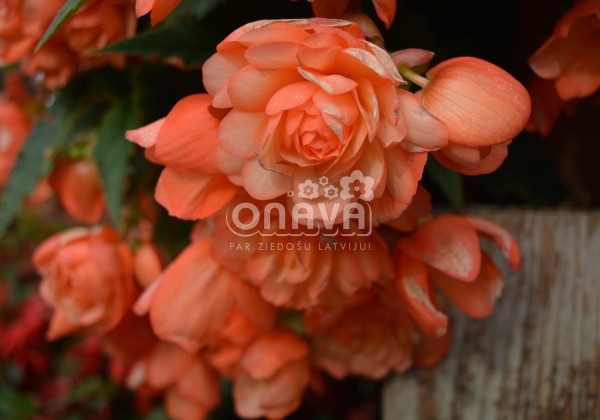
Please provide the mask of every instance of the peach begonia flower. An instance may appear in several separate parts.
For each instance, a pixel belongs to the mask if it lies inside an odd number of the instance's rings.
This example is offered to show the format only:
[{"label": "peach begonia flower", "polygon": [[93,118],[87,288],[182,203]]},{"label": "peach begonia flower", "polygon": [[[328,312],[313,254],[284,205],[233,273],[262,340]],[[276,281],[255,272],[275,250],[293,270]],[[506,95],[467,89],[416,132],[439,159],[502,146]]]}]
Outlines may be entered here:
[{"label": "peach begonia flower", "polygon": [[49,339],[55,339],[72,332],[84,329],[99,333],[105,333],[115,327],[129,309],[133,300],[134,291],[132,257],[129,248],[121,241],[117,232],[108,227],[97,227],[92,229],[74,228],[55,234],[38,246],[33,255],[33,264],[42,277],[40,288],[40,296],[55,310],[47,334]]},{"label": "peach begonia flower", "polygon": [[136,0],[135,8],[137,17],[140,17],[149,13],[151,13],[151,21],[152,25],[156,25],[167,17],[181,2],[181,0]]},{"label": "peach begonia flower", "polygon": [[497,224],[480,218],[443,215],[432,219],[421,226],[410,235],[399,240],[397,245],[396,272],[396,286],[411,314],[427,335],[442,336],[448,331],[448,317],[436,307],[434,286],[438,287],[456,306],[468,315],[475,318],[487,317],[493,310],[495,301],[500,295],[503,283],[502,274],[488,254],[480,249],[478,234],[493,239],[507,258],[512,269],[517,269],[521,258],[518,246],[511,234]]},{"label": "peach begonia flower", "polygon": [[52,89],[63,87],[80,68],[88,68],[108,64],[119,66],[124,64],[125,59],[124,55],[95,55],[94,50],[102,48],[121,39],[134,36],[136,27],[135,11],[131,0],[92,0],[76,11],[40,50],[35,51],[36,46],[49,26],[58,11],[65,3],[61,0],[40,1],[36,0],[17,0],[1,4],[5,8],[0,21],[0,55],[5,62],[14,63],[21,61],[24,73],[30,76],[42,75],[45,87]]},{"label": "peach begonia flower", "polygon": [[[440,63],[426,72],[427,78],[416,76],[413,80],[423,88],[417,94],[424,108],[433,116],[443,122],[449,131],[448,145],[433,154],[444,165],[455,171],[473,175],[492,172],[501,164],[507,154],[507,147],[511,140],[526,126],[531,110],[531,100],[525,88],[507,72],[486,61],[471,57],[457,57]],[[407,72],[402,72],[404,76],[411,77]]]},{"label": "peach begonia flower", "polygon": [[67,160],[58,163],[49,177],[49,182],[65,211],[77,221],[89,224],[97,223],[101,218],[105,209],[105,201],[103,189],[100,180],[98,172],[94,163],[86,160]]},{"label": "peach begonia flower", "polygon": [[123,67],[126,59],[125,55],[119,54],[95,54],[94,51],[102,48],[121,40],[135,35],[137,22],[133,5],[131,0],[91,0],[75,13],[62,27],[59,37],[78,58],[82,68],[90,68],[110,64],[116,67]]},{"label": "peach begonia flower", "polygon": [[72,79],[77,72],[78,60],[76,55],[60,43],[49,41],[45,46],[35,53],[25,58],[21,66],[23,73],[31,77],[43,76],[43,85],[49,89],[55,89],[63,87]]},{"label": "peach begonia flower", "polygon": [[[313,13],[318,17],[331,18],[344,18],[346,13],[360,8],[360,0],[311,0]],[[396,0],[373,0],[376,12],[378,16],[385,24],[388,29],[391,26],[396,14]]]},{"label": "peach begonia flower", "polygon": [[304,318],[313,347],[315,364],[336,378],[340,379],[350,375],[358,375],[374,379],[380,379],[392,372],[404,372],[414,363],[429,365],[435,364],[445,355],[449,344],[447,337],[441,339],[426,337],[415,324],[401,299],[392,290],[372,290],[355,296],[338,307],[327,308],[317,307],[306,310]]},{"label": "peach begonia flower", "polygon": [[[157,185],[156,198],[174,216],[185,219],[199,219],[212,215],[227,204],[241,187],[255,200],[271,200],[284,195],[306,180],[327,176],[331,183],[339,184],[341,179],[357,171],[373,179],[373,200],[390,202],[387,207],[396,209],[389,219],[397,218],[413,197],[427,157],[426,151],[437,149],[446,144],[447,130],[421,107],[414,95],[399,94],[397,89],[403,82],[390,56],[380,48],[366,41],[358,26],[345,21],[319,19],[253,22],[235,31],[217,46],[217,52],[203,66],[204,83],[209,95],[194,95],[180,101],[165,119],[127,133],[127,138],[151,150],[154,158],[166,166]],[[408,151],[402,142],[408,132],[414,152]],[[306,200],[295,194],[291,203]],[[434,127],[429,129],[409,126],[414,124]],[[355,198],[342,200],[343,204],[353,202]],[[327,201],[323,196],[312,203]]]},{"label": "peach begonia flower", "polygon": [[171,263],[154,283],[148,287],[136,304],[136,312],[140,314],[148,311],[154,332],[161,339],[173,342],[192,352],[216,343],[228,321],[232,310],[237,310],[259,329],[269,330],[275,319],[275,309],[261,298],[257,290],[252,286],[219,264],[211,254],[211,239],[201,239],[191,244]]},{"label": "peach begonia flower", "polygon": [[297,409],[301,403],[304,392],[310,380],[309,349],[308,345],[291,331],[283,329],[276,329],[256,339],[246,350],[241,361],[241,371],[235,379],[233,387],[233,395],[236,413],[242,418],[283,418]]},{"label": "peach begonia flower", "polygon": [[18,156],[31,130],[31,124],[28,116],[20,106],[13,102],[4,99],[0,99],[0,187],[5,185],[9,178]]},{"label": "peach begonia flower", "polygon": [[[238,236],[238,232],[232,229],[230,208],[215,219],[215,236],[220,239],[213,241],[214,256],[223,264],[249,282],[259,288],[261,296],[267,301],[278,307],[302,309],[318,304],[327,305],[370,287],[373,282],[390,280],[393,276],[393,266],[387,245],[376,232],[363,236],[346,236],[338,233],[353,234],[360,231],[353,225],[348,231],[340,232],[341,224],[329,235],[326,230],[318,232],[301,225],[295,230],[288,212],[265,211],[265,203],[256,203],[260,213],[259,226],[248,236]],[[269,218],[265,228],[265,217]]]},{"label": "peach begonia flower", "polygon": [[3,61],[13,64],[19,61],[32,52],[50,24],[57,12],[64,4],[64,0],[12,0],[10,1],[3,1],[1,5],[0,22],[0,55]]},{"label": "peach begonia flower", "polygon": [[550,79],[555,82],[556,90],[560,98],[565,101],[588,96],[595,92],[600,86],[600,0],[584,0],[575,3],[571,9],[557,22],[553,34],[529,59],[530,66],[537,75],[545,79]]},{"label": "peach begonia flower", "polygon": [[127,380],[129,387],[133,389],[148,387],[152,390],[165,391],[165,409],[170,418],[181,420],[195,420],[208,418],[209,413],[220,404],[220,391],[217,373],[208,364],[202,355],[189,353],[173,343],[159,342],[132,367]]}]

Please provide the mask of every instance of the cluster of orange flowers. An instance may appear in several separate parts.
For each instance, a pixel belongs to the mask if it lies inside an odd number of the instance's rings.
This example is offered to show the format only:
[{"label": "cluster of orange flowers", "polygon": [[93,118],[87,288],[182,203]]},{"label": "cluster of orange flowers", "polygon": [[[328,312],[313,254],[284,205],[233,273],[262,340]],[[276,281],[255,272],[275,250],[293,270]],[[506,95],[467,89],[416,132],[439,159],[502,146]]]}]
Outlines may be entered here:
[{"label": "cluster of orange flowers", "polygon": [[[203,66],[204,93],[182,98],[164,118],[126,133],[126,138],[144,148],[148,160],[164,167],[155,189],[155,198],[173,217],[197,222],[188,246],[167,265],[151,236],[155,218],[150,214],[126,236],[107,226],[71,229],[52,236],[37,248],[32,261],[42,277],[39,294],[54,311],[47,337],[53,340],[78,331],[101,338],[108,352],[128,366],[126,383],[144,397],[164,395],[167,412],[174,418],[201,418],[220,404],[219,378],[231,380],[236,413],[243,418],[282,418],[297,409],[307,388],[317,388],[323,371],[336,378],[358,375],[376,380],[416,365],[429,366],[439,362],[449,348],[451,327],[445,309],[447,300],[473,318],[490,316],[503,285],[502,274],[479,240],[492,239],[515,270],[521,258],[516,242],[504,228],[483,219],[451,215],[433,216],[429,194],[419,183],[427,160],[432,158],[453,171],[472,176],[494,171],[505,160],[510,142],[528,123],[547,127],[548,115],[535,106],[531,121],[529,93],[510,75],[491,63],[468,56],[443,61],[422,74],[434,54],[413,48],[392,53],[369,41],[378,30],[356,11],[357,2],[313,1],[314,19],[252,22],[229,34]],[[63,1],[3,1],[0,52],[6,62],[20,62],[23,74],[40,77],[47,88],[63,87],[78,70],[103,64],[124,65],[125,56],[101,56],[90,52],[135,33],[135,17],[151,12],[154,25],[166,17],[180,2],[161,0],[92,0],[78,10],[42,49],[34,49]],[[531,59],[532,68],[542,77],[554,80],[559,97],[564,100],[591,94],[599,87],[600,1],[583,0],[558,24],[556,34]],[[105,208],[101,184],[91,162],[67,160],[57,165],[48,181],[67,213],[82,223],[93,224],[101,221]],[[5,183],[32,126],[17,82],[0,103],[0,182]],[[395,1],[374,1],[379,17],[389,26],[395,14]],[[570,55],[576,42],[585,53]]]}]

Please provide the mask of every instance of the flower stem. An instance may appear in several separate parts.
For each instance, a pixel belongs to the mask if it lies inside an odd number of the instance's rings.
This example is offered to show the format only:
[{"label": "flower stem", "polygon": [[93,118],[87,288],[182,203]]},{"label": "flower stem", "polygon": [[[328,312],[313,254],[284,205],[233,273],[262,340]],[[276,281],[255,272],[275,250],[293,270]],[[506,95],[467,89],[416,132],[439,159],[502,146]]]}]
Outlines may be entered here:
[{"label": "flower stem", "polygon": [[404,78],[423,88],[424,88],[429,84],[429,80],[425,77],[415,72],[409,68],[405,67],[399,67],[399,71],[403,78]]}]

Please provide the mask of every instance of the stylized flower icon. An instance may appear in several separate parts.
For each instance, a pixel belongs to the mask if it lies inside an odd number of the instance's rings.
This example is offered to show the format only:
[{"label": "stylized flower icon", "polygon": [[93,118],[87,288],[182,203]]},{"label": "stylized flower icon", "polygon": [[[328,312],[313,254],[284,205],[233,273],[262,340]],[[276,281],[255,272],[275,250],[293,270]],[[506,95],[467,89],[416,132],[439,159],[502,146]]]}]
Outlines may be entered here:
[{"label": "stylized flower icon", "polygon": [[374,197],[373,188],[374,184],[374,180],[371,176],[366,176],[359,170],[354,170],[350,176],[345,176],[341,178],[340,183],[342,190],[339,196],[343,199],[348,199],[359,198],[368,201],[372,200]]},{"label": "stylized flower icon", "polygon": [[291,198],[292,197],[294,196],[294,191],[292,190],[290,190],[287,192],[287,196]]},{"label": "stylized flower icon", "polygon": [[323,186],[327,186],[329,183],[328,177],[324,176],[321,176],[319,179],[319,183]]},{"label": "stylized flower icon", "polygon": [[317,183],[313,182],[309,179],[306,179],[305,182],[299,184],[298,189],[298,197],[305,199],[313,199],[319,197],[319,191],[318,193],[319,186]]},{"label": "stylized flower icon", "polygon": [[339,197],[339,190],[336,186],[332,185],[330,185],[325,188],[324,192],[324,196],[330,200],[332,200],[338,197]]}]

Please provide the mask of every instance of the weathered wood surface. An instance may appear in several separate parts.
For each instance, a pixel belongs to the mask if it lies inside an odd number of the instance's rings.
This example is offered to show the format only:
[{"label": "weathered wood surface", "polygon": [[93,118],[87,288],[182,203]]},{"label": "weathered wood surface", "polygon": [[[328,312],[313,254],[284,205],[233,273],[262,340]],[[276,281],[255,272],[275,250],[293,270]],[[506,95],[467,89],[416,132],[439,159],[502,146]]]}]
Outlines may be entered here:
[{"label": "weathered wood surface", "polygon": [[[518,237],[525,262],[518,273],[506,275],[503,294],[494,313],[485,320],[472,320],[455,310],[451,311],[453,330],[453,342],[449,355],[434,369],[415,369],[389,380],[384,389],[383,402],[383,420],[414,419],[600,419],[600,212],[542,211],[477,211],[476,213],[502,224]],[[497,253],[493,256],[498,262],[501,256]],[[510,273],[505,263],[503,272]]]}]

